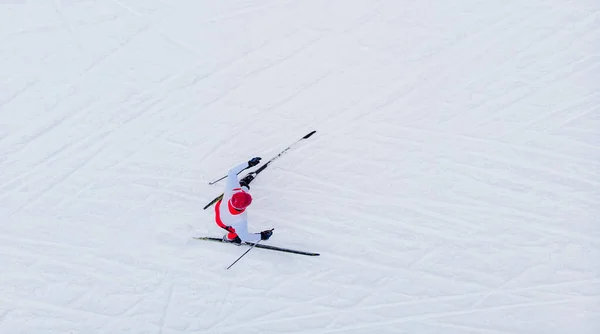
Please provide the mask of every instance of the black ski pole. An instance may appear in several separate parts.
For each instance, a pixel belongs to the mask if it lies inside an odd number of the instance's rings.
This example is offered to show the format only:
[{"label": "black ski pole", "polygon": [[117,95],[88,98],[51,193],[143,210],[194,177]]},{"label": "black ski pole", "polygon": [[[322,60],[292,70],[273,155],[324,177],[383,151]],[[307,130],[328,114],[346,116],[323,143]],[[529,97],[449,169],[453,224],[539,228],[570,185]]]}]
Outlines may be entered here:
[{"label": "black ski pole", "polygon": [[235,264],[244,256],[258,244],[261,240],[259,240],[259,241],[255,243],[245,252],[237,259],[225,269],[229,269]]},{"label": "black ski pole", "polygon": [[[259,240],[255,243],[253,243],[251,247],[245,252],[237,259],[225,269],[229,269],[235,264],[251,250],[262,241],[262,240],[263,239]],[[275,230],[273,229],[269,230],[271,231]]]},{"label": "black ski pole", "polygon": [[[247,174],[241,181],[245,182],[246,184],[250,184],[255,177],[261,172],[268,167],[269,164],[278,158],[290,149],[296,144],[301,141],[310,137],[317,131],[315,130],[304,136],[300,139],[293,143],[278,154],[255,171]],[[203,208],[205,210],[223,198],[223,193],[215,198],[210,202]]]}]

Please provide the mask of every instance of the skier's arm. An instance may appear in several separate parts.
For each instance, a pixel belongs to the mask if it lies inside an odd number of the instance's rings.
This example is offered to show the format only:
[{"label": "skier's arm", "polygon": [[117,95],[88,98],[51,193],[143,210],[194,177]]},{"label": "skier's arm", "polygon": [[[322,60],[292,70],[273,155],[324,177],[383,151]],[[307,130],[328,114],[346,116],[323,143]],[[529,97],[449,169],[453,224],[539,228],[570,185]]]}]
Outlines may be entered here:
[{"label": "skier's arm", "polygon": [[251,242],[255,243],[260,240],[261,240],[261,234],[259,233],[249,233],[248,230],[247,226],[247,222],[243,221],[245,222],[238,224],[235,225],[235,231],[236,233],[243,242]]},{"label": "skier's arm", "polygon": [[248,167],[248,163],[246,162],[235,166],[231,168],[228,172],[226,181],[225,185],[224,196],[224,200],[226,201],[230,199],[233,193],[233,189],[240,187],[238,178],[237,174],[243,170]]}]

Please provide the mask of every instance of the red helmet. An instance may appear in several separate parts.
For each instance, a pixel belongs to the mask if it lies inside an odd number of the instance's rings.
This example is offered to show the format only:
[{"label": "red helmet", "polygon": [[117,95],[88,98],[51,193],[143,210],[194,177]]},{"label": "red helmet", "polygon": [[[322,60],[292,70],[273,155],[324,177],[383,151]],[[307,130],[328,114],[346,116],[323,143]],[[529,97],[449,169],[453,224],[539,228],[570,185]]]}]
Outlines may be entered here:
[{"label": "red helmet", "polygon": [[244,191],[240,191],[233,194],[231,199],[230,202],[233,208],[237,209],[238,210],[243,210],[247,208],[251,203],[252,202],[252,198],[250,194]]}]

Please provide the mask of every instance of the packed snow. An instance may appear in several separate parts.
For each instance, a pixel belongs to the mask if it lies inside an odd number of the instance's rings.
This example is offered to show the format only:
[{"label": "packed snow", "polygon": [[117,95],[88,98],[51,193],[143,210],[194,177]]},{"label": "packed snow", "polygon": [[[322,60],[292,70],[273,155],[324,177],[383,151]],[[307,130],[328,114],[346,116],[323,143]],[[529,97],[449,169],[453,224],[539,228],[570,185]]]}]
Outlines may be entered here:
[{"label": "packed snow", "polygon": [[[600,3],[596,1],[533,0],[327,1],[276,0],[180,1],[144,0],[79,1],[0,0],[0,333],[119,333],[144,334],[225,333],[600,334]],[[318,131],[275,160],[251,185],[250,230],[256,232],[274,227],[274,235],[265,244],[321,253],[318,258],[254,248],[229,270],[225,269],[249,248],[197,240],[197,236],[220,237],[226,232],[215,225],[214,210],[201,208],[222,192],[223,183],[208,185],[234,165],[259,155],[266,162],[312,130]]]}]

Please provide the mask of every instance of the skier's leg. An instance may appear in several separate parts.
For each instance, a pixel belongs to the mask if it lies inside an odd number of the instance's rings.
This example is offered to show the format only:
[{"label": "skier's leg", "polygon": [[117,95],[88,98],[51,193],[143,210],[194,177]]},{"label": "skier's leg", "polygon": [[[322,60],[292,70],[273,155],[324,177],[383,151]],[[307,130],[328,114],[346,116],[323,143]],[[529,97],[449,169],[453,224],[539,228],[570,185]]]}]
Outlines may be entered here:
[{"label": "skier's leg", "polygon": [[227,230],[229,233],[224,236],[223,240],[229,242],[231,242],[237,244],[241,244],[241,240],[237,234],[236,235],[235,229],[229,226],[228,226],[224,229]]}]

